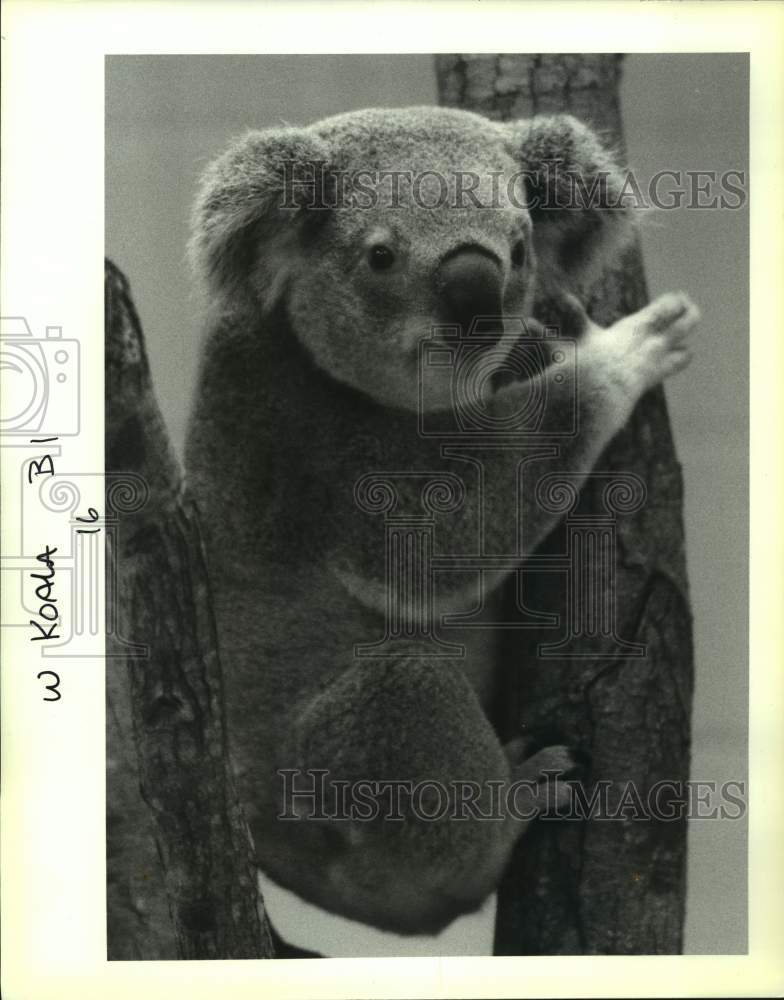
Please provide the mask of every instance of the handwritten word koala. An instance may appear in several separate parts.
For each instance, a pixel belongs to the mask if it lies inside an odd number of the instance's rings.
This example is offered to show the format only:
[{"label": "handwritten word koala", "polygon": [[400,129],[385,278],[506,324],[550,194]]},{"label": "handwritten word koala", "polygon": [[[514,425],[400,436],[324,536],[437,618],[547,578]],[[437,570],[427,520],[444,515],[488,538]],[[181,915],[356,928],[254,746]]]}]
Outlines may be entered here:
[{"label": "handwritten word koala", "polygon": [[[260,865],[272,879],[325,908],[388,930],[434,933],[493,892],[526,822],[501,793],[517,780],[568,763],[564,748],[550,748],[525,761],[518,746],[502,748],[490,718],[498,660],[494,631],[447,626],[444,619],[477,606],[480,574],[470,566],[434,573],[419,585],[427,600],[393,593],[384,516],[426,518],[437,553],[468,554],[482,552],[515,556],[480,576],[487,602],[556,524],[559,516],[537,500],[537,485],[545,474],[585,477],[645,391],[688,364],[687,338],[699,315],[684,294],[669,294],[605,329],[582,312],[579,294],[628,243],[635,221],[617,199],[624,177],[592,132],[572,117],[558,116],[501,124],[467,112],[429,107],[351,112],[306,127],[250,132],[207,169],[195,207],[192,254],[213,306],[187,444],[187,480],[202,514],[223,660],[231,750]],[[445,436],[457,434],[455,368],[449,368],[449,344],[466,343],[478,328],[475,397],[490,436],[471,436],[468,449],[444,447]],[[428,819],[404,796],[394,812],[361,813],[359,789],[377,782],[422,783],[447,790],[447,815]],[[557,299],[575,327],[573,368],[564,372],[565,337],[543,338],[539,304]],[[383,638],[399,597],[415,634],[438,638],[440,654],[405,636],[370,656],[357,655]],[[546,399],[547,423],[499,448],[490,431],[529,411],[532,397]],[[515,363],[515,343],[537,337],[546,363],[532,369]],[[374,474],[386,499],[378,515],[362,492]],[[445,367],[423,368],[423,345],[444,349]],[[578,431],[553,443],[546,434],[574,415]],[[336,813],[337,799],[356,808],[347,816]],[[438,503],[438,490],[454,493],[449,502]],[[301,815],[309,793],[312,816]]]}]

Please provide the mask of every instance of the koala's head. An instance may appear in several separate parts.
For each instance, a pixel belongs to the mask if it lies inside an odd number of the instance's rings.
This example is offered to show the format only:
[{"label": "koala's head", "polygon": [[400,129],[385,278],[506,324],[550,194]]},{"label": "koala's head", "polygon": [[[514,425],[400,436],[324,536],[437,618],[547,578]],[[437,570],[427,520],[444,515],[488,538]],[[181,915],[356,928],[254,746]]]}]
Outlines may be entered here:
[{"label": "koala's head", "polygon": [[[250,132],[207,169],[195,209],[191,252],[217,310],[260,316],[283,304],[291,328],[322,371],[388,405],[417,409],[419,344],[436,327],[459,328],[466,336],[475,317],[530,317],[534,287],[579,291],[630,232],[630,211],[617,203],[624,178],[590,129],[566,115],[502,124],[459,110],[427,107],[396,110],[368,110],[344,114],[307,127]],[[430,398],[428,407],[450,406],[450,400]]]}]

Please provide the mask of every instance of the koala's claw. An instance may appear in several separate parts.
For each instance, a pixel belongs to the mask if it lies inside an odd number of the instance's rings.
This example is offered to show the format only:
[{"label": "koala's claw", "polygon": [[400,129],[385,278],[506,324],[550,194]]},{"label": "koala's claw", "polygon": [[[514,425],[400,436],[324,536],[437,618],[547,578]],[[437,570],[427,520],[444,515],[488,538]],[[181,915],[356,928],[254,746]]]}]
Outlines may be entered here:
[{"label": "koala's claw", "polygon": [[515,759],[525,743],[530,741],[519,738],[506,745],[505,750],[510,758],[512,783],[516,785],[515,802],[517,807],[530,810],[528,821],[538,814],[567,809],[571,805],[572,791],[569,782],[575,779],[580,766],[570,748],[561,744],[547,747],[516,764]]},{"label": "koala's claw", "polygon": [[700,318],[700,310],[685,292],[663,294],[634,315],[637,330],[647,336],[659,334],[674,342],[682,340],[693,328]]},{"label": "koala's claw", "polygon": [[691,361],[691,353],[684,342],[700,319],[700,310],[684,292],[662,295],[638,314],[638,330],[646,337],[644,360],[647,370],[643,373],[647,386],[655,385],[664,378],[684,368]]},{"label": "koala's claw", "polygon": [[640,321],[652,331],[663,332],[684,315],[692,304],[684,292],[662,294],[637,314]]},{"label": "koala's claw", "polygon": [[663,294],[636,313],[620,320],[607,329],[592,327],[589,345],[600,352],[593,357],[604,358],[610,381],[622,389],[629,401],[635,402],[640,395],[687,365],[692,357],[686,341],[700,318],[700,310],[684,292]]},{"label": "koala's claw", "polygon": [[552,776],[560,778],[572,774],[580,767],[572,752],[568,747],[561,745],[556,745],[542,749],[530,757],[516,764],[512,760],[514,780],[532,781],[547,780],[548,773],[553,772]]}]

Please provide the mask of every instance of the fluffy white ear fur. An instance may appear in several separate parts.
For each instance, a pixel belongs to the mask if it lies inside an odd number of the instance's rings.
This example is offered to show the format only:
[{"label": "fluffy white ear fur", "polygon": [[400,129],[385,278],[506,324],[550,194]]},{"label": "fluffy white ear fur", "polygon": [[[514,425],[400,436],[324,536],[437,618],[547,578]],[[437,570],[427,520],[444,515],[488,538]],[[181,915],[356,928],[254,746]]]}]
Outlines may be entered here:
[{"label": "fluffy white ear fur", "polygon": [[[329,202],[329,192],[319,189],[319,179],[327,176],[331,153],[328,140],[310,129],[284,128],[245,134],[207,168],[203,176],[193,211],[190,258],[216,312],[235,311],[251,305],[269,311],[284,293],[289,277],[302,256],[300,236],[304,219],[316,222],[327,213],[306,211],[322,198]],[[632,237],[639,212],[633,206],[618,204],[626,176],[592,130],[569,115],[542,116],[501,126],[488,120],[488,136],[496,142],[500,127],[506,131],[508,146],[524,173],[534,229],[534,249],[538,262],[538,287],[543,294],[565,289],[579,294]],[[414,125],[422,109],[410,109]]]},{"label": "fluffy white ear fur", "polygon": [[607,261],[633,239],[641,213],[628,197],[620,201],[627,175],[616,161],[613,151],[603,146],[596,134],[586,125],[569,115],[540,116],[510,124],[511,150],[520,163],[524,173],[534,231],[534,247],[538,261],[539,286],[545,294],[558,288],[580,293],[600,274]]},{"label": "fluffy white ear fur", "polygon": [[317,187],[329,157],[328,147],[318,137],[303,129],[286,128],[266,132],[251,131],[232,144],[226,153],[210,164],[202,177],[192,216],[192,237],[188,248],[192,265],[219,309],[234,309],[243,307],[249,291],[248,277],[258,275],[255,290],[264,309],[271,309],[282,294],[291,268],[297,259],[296,244],[304,209],[317,203],[322,194]]}]

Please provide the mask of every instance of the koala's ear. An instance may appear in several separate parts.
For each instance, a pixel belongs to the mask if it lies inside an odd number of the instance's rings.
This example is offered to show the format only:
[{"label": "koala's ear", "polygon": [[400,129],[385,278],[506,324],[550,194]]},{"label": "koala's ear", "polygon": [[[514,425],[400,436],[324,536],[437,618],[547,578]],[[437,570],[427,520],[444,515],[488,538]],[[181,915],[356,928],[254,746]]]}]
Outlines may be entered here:
[{"label": "koala's ear", "polygon": [[247,133],[208,167],[202,178],[192,217],[192,234],[189,249],[192,264],[220,305],[240,308],[254,290],[264,308],[271,308],[284,289],[287,275],[294,264],[296,245],[304,220],[324,220],[330,198],[324,187],[330,177],[327,146],[305,129],[286,128],[279,130]]},{"label": "koala's ear", "polygon": [[534,248],[538,262],[538,282],[543,290],[567,289],[579,293],[584,291],[608,263],[633,237],[640,214],[632,199],[621,197],[627,177],[610,150],[606,149],[592,130],[571,115],[541,116],[511,124],[511,149],[523,172],[529,209],[534,228]]}]

